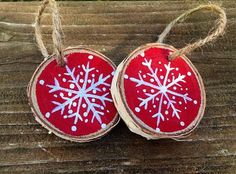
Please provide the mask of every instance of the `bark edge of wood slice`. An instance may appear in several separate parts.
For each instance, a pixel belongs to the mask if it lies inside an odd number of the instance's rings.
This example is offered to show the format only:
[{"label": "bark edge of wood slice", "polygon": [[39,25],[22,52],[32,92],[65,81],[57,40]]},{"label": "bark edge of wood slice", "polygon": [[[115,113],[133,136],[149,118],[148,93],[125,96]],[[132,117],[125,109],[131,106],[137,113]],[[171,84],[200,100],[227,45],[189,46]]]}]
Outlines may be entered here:
[{"label": "bark edge of wood slice", "polygon": [[[125,59],[118,65],[115,75],[112,82],[111,90],[113,99],[116,106],[121,117],[131,131],[148,139],[171,138],[177,140],[183,140],[196,128],[203,116],[205,108],[206,102],[206,96],[202,78],[201,77],[197,70],[191,62],[185,55],[175,59],[179,61],[185,62],[187,66],[191,69],[192,74],[196,77],[196,81],[199,85],[199,95],[200,99],[198,102],[199,108],[194,119],[184,128],[176,131],[163,132],[159,130],[157,131],[152,128],[137,116],[137,114],[134,109],[129,106],[133,104],[136,100],[131,97],[132,99],[129,105],[127,101],[127,93],[137,92],[141,92],[136,90],[134,84],[131,91],[126,89],[125,90],[124,81],[132,78],[126,74],[127,68],[132,62],[132,60],[140,58],[141,54],[143,54],[145,59],[146,54],[145,51],[153,48],[157,48],[169,50],[170,53],[176,50],[175,48],[171,46],[166,44],[155,43],[151,43],[139,47],[135,50]],[[133,69],[130,70],[130,72],[135,71],[140,67],[134,63]],[[148,60],[143,64],[149,64],[154,62],[149,60],[155,59],[155,57]],[[192,99],[191,101],[196,104],[196,101]],[[138,83],[137,80],[132,77],[134,81]],[[137,94],[131,94],[133,96]],[[152,116],[147,114],[149,117]],[[138,110],[140,113],[140,108]],[[140,78],[143,80],[143,77]],[[168,66],[167,64],[164,66]],[[129,91],[126,93],[125,91]]]},{"label": "bark edge of wood slice", "polygon": [[[37,122],[39,123],[51,133],[51,132],[57,136],[64,139],[76,142],[88,142],[96,140],[102,137],[108,133],[113,128],[118,124],[120,119],[113,103],[112,98],[110,92],[111,83],[114,72],[116,67],[114,63],[108,58],[104,55],[98,52],[86,47],[80,46],[75,47],[69,47],[64,50],[65,56],[68,62],[68,68],[63,67],[59,67],[56,62],[55,55],[51,56],[40,64],[35,71],[31,79],[27,88],[27,92],[29,104]],[[97,88],[87,92],[92,95],[102,91],[104,101],[98,101],[100,100],[93,97],[94,101],[90,101],[90,103],[95,102],[93,103],[99,102],[101,105],[97,113],[104,112],[104,115],[109,115],[109,119],[106,118],[107,124],[101,123],[102,117],[95,120],[100,123],[101,129],[97,123],[98,130],[87,134],[82,131],[83,135],[74,135],[60,129],[58,125],[62,125],[62,119],[66,118],[69,120],[76,111],[73,110],[74,113],[71,113],[69,106],[66,110],[68,111],[67,115],[59,114],[62,117],[60,122],[56,121],[59,117],[51,112],[49,117],[47,117],[48,111],[46,114],[42,112],[42,108],[39,103],[37,90],[39,90],[39,83],[44,83],[40,86],[45,86],[46,80],[42,81],[39,79],[43,73],[47,74],[43,71],[50,66],[56,69],[55,72],[52,70],[52,76],[56,74],[58,76],[54,78],[54,85],[51,84],[46,86],[50,86],[51,90],[56,90],[55,86],[60,84],[59,78],[61,78],[61,82],[64,82],[62,77],[65,76],[63,73],[73,73],[82,76],[82,71],[80,72],[70,67],[72,63],[73,65],[72,58],[74,61],[81,58],[75,56],[70,58],[71,54],[77,54],[86,55],[88,60],[80,59],[84,62],[83,66],[82,63],[77,66],[84,70],[84,79],[86,75],[86,71],[89,71],[88,76],[92,77],[86,82],[88,90],[92,85],[100,84],[98,83],[102,78],[104,84],[97,85]],[[88,96],[86,100],[84,96],[80,105],[81,110],[79,112],[80,116],[83,120],[83,128],[87,128],[86,125],[91,120],[92,125],[92,118],[88,117],[94,117],[93,124],[96,116],[91,116],[91,106],[84,104],[83,99],[86,103]],[[68,87],[68,91],[71,90],[72,94],[68,92],[68,96],[63,95],[54,93],[54,97],[60,98],[62,101],[62,98],[74,97],[79,94],[72,90],[76,88],[76,83],[71,83]],[[81,120],[77,119],[77,123],[73,125],[71,126],[71,130],[67,131],[77,131],[79,127],[78,128],[76,124],[79,124]],[[53,120],[59,124],[56,126],[48,120],[53,116],[58,118]],[[75,103],[71,103],[71,107],[78,107],[79,103],[79,97]],[[83,78],[77,78],[78,85],[81,81],[80,89],[82,90],[84,82],[79,80]],[[104,74],[98,71],[102,70],[110,72],[112,68],[111,74],[107,74],[105,77]],[[87,117],[82,118],[82,114],[84,114],[83,109],[85,110],[90,107],[90,109],[86,115],[83,115]],[[99,70],[90,66],[92,64],[97,67],[101,67]],[[109,105],[107,110],[106,106],[101,104],[103,102]],[[106,66],[110,68],[109,71],[103,69],[107,67]],[[45,98],[49,95],[51,95],[51,93],[45,94]],[[62,73],[56,72],[59,68]],[[70,123],[65,119],[65,124]],[[91,62],[99,60],[98,62],[92,63]],[[103,66],[100,65],[100,63],[104,63]],[[90,71],[95,73],[91,75]],[[85,64],[85,62],[90,62],[90,63]],[[58,110],[53,113],[58,113]],[[104,85],[103,86],[99,88],[100,85]],[[94,109],[96,106],[94,103]],[[49,74],[47,77],[51,76]],[[46,102],[48,105],[50,104]]]}]

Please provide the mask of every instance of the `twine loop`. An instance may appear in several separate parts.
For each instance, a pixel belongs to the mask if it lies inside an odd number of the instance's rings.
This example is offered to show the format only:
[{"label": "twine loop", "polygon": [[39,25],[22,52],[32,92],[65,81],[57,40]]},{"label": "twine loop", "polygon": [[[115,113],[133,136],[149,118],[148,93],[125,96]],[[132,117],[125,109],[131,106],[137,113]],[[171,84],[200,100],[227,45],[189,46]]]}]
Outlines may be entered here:
[{"label": "twine loop", "polygon": [[42,15],[45,9],[48,4],[50,5],[50,9],[52,16],[52,28],[53,30],[52,35],[53,43],[53,47],[56,57],[57,62],[60,66],[64,66],[66,62],[65,63],[63,51],[62,36],[62,30],[60,17],[57,5],[55,1],[56,0],[43,0],[43,1],[39,9],[35,19],[35,33],[36,41],[41,52],[44,57],[49,57],[48,51],[46,48],[44,43],[42,39],[41,26],[40,28]]},{"label": "twine loop", "polygon": [[196,12],[202,10],[210,10],[210,11],[218,13],[219,18],[217,19],[214,27],[213,28],[212,32],[207,35],[208,36],[203,39],[200,39],[197,41],[182,48],[178,50],[173,52],[168,58],[169,60],[173,60],[173,59],[182,55],[187,54],[209,42],[213,41],[219,36],[224,34],[224,32],[226,25],[227,20],[225,12],[220,6],[213,4],[210,4],[206,5],[201,5],[195,8],[191,9],[186,12],[182,14],[167,25],[167,26],[164,30],[159,36],[159,38],[157,42],[162,43],[174,25],[178,22],[183,22],[187,17]]}]

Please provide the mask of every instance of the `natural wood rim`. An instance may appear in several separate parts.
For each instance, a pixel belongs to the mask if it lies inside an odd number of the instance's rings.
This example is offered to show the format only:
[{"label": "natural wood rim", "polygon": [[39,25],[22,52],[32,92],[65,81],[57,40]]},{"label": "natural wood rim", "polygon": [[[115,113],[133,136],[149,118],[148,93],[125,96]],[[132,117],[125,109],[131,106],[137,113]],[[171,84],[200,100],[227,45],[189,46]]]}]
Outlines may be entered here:
[{"label": "natural wood rim", "polygon": [[[34,73],[29,83],[27,88],[27,92],[29,103],[29,104],[37,122],[38,122],[45,128],[50,132],[54,133],[57,136],[67,140],[78,142],[89,142],[100,138],[105,135],[118,124],[120,119],[118,116],[118,111],[112,121],[108,124],[106,129],[102,129],[95,133],[89,134],[90,135],[78,136],[74,136],[66,134],[59,130],[50,123],[44,118],[42,113],[41,113],[37,103],[36,94],[35,96],[37,78],[41,73],[45,66],[46,66],[55,59],[54,55],[56,54],[52,55],[41,63],[37,68]],[[73,52],[80,52],[91,53],[96,55],[107,61],[110,65],[116,69],[116,66],[109,58],[102,54],[92,49],[81,46],[76,46],[78,47],[68,47],[68,48],[64,50],[65,56]]]},{"label": "natural wood rim", "polygon": [[192,68],[193,72],[195,75],[200,86],[201,96],[201,103],[200,108],[196,117],[192,123],[189,126],[182,130],[169,133],[167,132],[162,132],[158,133],[153,129],[146,125],[138,118],[135,115],[128,106],[126,102],[124,90],[124,79],[123,77],[128,64],[140,51],[152,47],[165,48],[174,51],[178,50],[171,46],[166,44],[156,43],[150,43],[139,47],[135,50],[125,59],[121,62],[117,68],[117,70],[113,79],[111,90],[113,99],[116,106],[121,117],[125,122],[131,131],[135,133],[145,137],[148,139],[171,138],[175,139],[179,137],[184,137],[189,134],[196,128],[203,116],[206,104],[206,96],[203,81],[200,75],[197,70],[191,62],[185,55],[181,56],[181,57],[188,65],[188,66]]}]

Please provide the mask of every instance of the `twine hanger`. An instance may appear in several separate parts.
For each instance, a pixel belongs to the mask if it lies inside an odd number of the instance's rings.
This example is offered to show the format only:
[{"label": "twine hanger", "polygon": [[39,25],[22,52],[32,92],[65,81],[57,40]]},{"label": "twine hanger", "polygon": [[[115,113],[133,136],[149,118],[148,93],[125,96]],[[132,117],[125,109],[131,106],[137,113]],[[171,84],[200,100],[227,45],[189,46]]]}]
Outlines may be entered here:
[{"label": "twine hanger", "polygon": [[45,9],[48,4],[50,5],[50,10],[52,14],[52,28],[53,30],[52,35],[53,43],[53,47],[56,57],[57,62],[60,66],[64,66],[66,63],[64,59],[63,49],[62,38],[62,30],[60,17],[57,5],[55,1],[56,0],[43,0],[43,1],[39,9],[35,19],[35,33],[36,41],[40,50],[42,54],[45,58],[49,57],[48,51],[46,48],[42,39],[41,27],[40,27],[42,15]]},{"label": "twine hanger", "polygon": [[225,12],[220,6],[212,4],[207,4],[209,5],[201,5],[186,12],[182,14],[171,22],[167,26],[164,30],[159,36],[159,38],[157,42],[162,43],[165,38],[169,33],[173,26],[178,22],[183,22],[187,17],[196,12],[202,10],[207,10],[218,13],[219,17],[216,21],[215,27],[213,27],[214,31],[213,31],[207,35],[208,36],[203,39],[200,39],[197,41],[182,48],[178,50],[173,52],[172,54],[168,56],[168,59],[171,60],[175,59],[177,57],[181,56],[185,54],[188,54],[197,48],[198,48],[211,41],[214,41],[218,36],[223,35],[226,25],[227,20]]}]

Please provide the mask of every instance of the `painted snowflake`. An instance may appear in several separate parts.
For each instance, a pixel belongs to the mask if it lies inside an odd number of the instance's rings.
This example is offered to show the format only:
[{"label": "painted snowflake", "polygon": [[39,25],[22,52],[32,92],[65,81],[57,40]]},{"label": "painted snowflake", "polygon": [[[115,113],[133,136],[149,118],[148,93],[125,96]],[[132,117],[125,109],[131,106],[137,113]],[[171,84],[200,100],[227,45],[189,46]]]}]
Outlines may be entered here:
[{"label": "painted snowflake", "polygon": [[[186,83],[185,78],[187,76],[179,73],[177,77],[170,75],[175,68],[171,67],[171,62],[163,65],[166,71],[165,75],[158,75],[162,69],[154,68],[152,66],[152,59],[148,60],[145,58],[141,65],[147,68],[149,72],[145,74],[139,71],[138,78],[125,76],[124,78],[127,79],[129,78],[132,82],[136,83],[136,87],[141,86],[151,88],[149,93],[144,87],[143,92],[146,98],[138,97],[139,105],[135,108],[135,112],[140,112],[141,108],[148,109],[149,105],[153,105],[155,112],[151,117],[156,119],[156,132],[160,132],[159,126],[161,121],[165,121],[169,119],[164,115],[171,113],[171,116],[180,119],[181,115],[180,116],[181,111],[176,105],[177,101],[182,105],[182,101],[186,103],[194,100],[188,96],[188,93],[183,91],[183,88],[181,88],[181,92],[175,91],[177,86],[182,87],[181,83]],[[158,106],[154,105],[156,100],[158,102]],[[148,75],[150,78],[148,81],[146,78]],[[167,105],[164,111],[163,107],[164,105]],[[189,71],[187,75],[192,75]],[[185,124],[182,121],[181,124]]]},{"label": "painted snowflake", "polygon": [[[104,102],[113,102],[106,87],[110,87],[110,83],[105,82],[111,77],[111,74],[105,76],[102,74],[100,74],[96,82],[95,73],[96,69],[90,66],[89,62],[86,64],[79,65],[80,71],[77,75],[75,72],[75,67],[71,69],[66,65],[66,72],[63,76],[59,73],[59,78],[62,78],[62,82],[68,81],[69,86],[67,87],[61,85],[56,77],[54,79],[54,84],[49,84],[46,86],[50,88],[49,93],[54,94],[55,100],[51,102],[55,105],[51,113],[60,112],[61,116],[65,119],[73,119],[73,126],[70,127],[72,131],[77,131],[77,126],[76,126],[79,121],[84,122],[89,122],[93,123],[95,120],[98,121],[102,128],[105,129],[106,125],[102,120],[102,116],[104,115],[106,103]],[[107,92],[102,95],[97,94],[102,91],[107,91]],[[91,112],[92,116],[90,121],[87,116],[88,116]],[[50,112],[47,112],[45,117],[50,116]],[[58,96],[60,98],[62,102],[58,102]],[[76,110],[71,108],[76,106]],[[81,112],[81,109],[85,110],[85,112]],[[96,100],[100,101],[100,103],[94,101]]]}]

